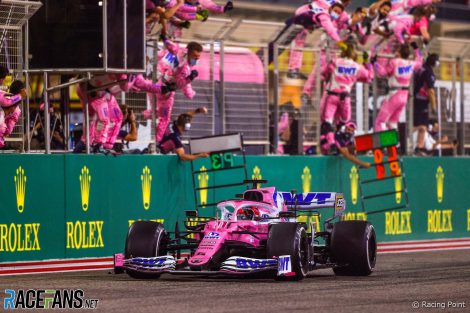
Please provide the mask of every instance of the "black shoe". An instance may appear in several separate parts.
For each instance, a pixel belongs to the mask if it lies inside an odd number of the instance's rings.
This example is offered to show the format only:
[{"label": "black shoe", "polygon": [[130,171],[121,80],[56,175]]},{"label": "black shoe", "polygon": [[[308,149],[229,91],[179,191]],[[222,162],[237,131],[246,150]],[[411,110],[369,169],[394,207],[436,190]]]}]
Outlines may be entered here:
[{"label": "black shoe", "polygon": [[83,153],[86,147],[85,142],[84,144],[81,140],[77,142],[74,148],[73,153]]},{"label": "black shoe", "polygon": [[338,150],[335,144],[331,144],[328,151],[328,155],[336,155],[338,154]]},{"label": "black shoe", "polygon": [[224,7],[224,13],[228,12],[229,11],[233,10],[234,6],[233,7],[233,3],[232,1],[228,1]]},{"label": "black shoe", "polygon": [[292,70],[289,70],[287,73],[287,78],[296,79],[308,80],[307,79],[307,77],[298,70],[300,69],[296,69]]},{"label": "black shoe", "polygon": [[92,148],[92,151],[90,152],[95,153],[102,153],[107,154],[108,152],[103,148],[101,143],[97,143],[99,144],[95,144]]}]

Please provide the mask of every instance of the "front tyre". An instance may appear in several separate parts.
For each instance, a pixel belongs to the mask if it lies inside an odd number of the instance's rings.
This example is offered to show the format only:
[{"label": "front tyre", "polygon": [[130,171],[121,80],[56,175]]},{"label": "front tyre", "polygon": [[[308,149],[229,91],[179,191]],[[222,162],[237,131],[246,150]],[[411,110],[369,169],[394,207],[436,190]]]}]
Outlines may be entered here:
[{"label": "front tyre", "polygon": [[375,268],[377,247],[376,236],[374,228],[369,222],[363,221],[341,221],[334,224],[334,226],[331,237],[331,244],[330,248],[332,261],[339,265],[332,269],[336,275],[359,276],[369,276]]},{"label": "front tyre", "polygon": [[291,255],[292,270],[295,274],[295,276],[275,276],[281,280],[301,280],[307,275],[309,262],[309,251],[308,236],[304,226],[297,223],[280,223],[276,224],[272,224],[269,230],[269,233],[267,245],[267,258],[277,258],[283,255]]},{"label": "front tyre", "polygon": [[[125,247],[125,259],[140,257],[154,257],[164,255],[165,251],[163,243],[163,240],[166,235],[163,225],[161,223],[149,221],[135,221],[130,227],[127,235]],[[161,274],[151,273],[143,273],[135,270],[127,269],[126,271],[128,275],[134,278],[142,279],[159,278]]]}]

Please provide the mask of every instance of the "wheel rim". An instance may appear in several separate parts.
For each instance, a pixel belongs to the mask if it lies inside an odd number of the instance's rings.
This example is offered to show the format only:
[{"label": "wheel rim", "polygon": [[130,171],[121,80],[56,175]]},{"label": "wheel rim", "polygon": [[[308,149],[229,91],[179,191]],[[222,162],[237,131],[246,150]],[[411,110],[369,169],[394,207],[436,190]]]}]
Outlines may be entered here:
[{"label": "wheel rim", "polygon": [[371,233],[370,237],[368,241],[367,252],[367,257],[369,265],[369,268],[372,269],[375,267],[376,255],[376,242],[375,231],[374,233],[372,226],[371,229]]}]

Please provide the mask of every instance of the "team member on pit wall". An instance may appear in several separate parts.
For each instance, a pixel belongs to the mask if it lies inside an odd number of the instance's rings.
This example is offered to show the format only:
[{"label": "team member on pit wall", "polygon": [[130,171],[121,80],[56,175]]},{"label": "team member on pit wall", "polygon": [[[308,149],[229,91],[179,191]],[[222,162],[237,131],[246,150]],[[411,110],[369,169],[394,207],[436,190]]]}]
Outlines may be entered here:
[{"label": "team member on pit wall", "polygon": [[[107,141],[109,130],[109,124],[110,124],[108,103],[111,99],[111,95],[104,86],[108,85],[112,81],[123,81],[128,77],[123,74],[111,74],[109,75],[99,75],[92,78],[86,85],[80,84],[77,88],[77,95],[79,96],[83,109],[85,108],[85,104],[87,104],[89,109],[90,123],[89,136],[91,145],[96,153],[101,150]],[[82,150],[86,141],[84,132],[81,140],[83,144],[77,144],[76,150]],[[94,89],[104,87],[100,90],[92,90]]]},{"label": "team member on pit wall", "polygon": [[[170,86],[155,84],[143,77],[142,74],[133,75],[119,74],[107,74],[103,75],[97,75],[92,78],[88,84],[87,89],[97,88],[103,86],[107,86],[105,89],[89,93],[88,99],[86,99],[83,89],[83,85],[76,88],[83,107],[86,100],[89,101],[89,113],[93,120],[90,126],[90,142],[93,148],[94,152],[105,152],[100,148],[108,149],[112,149],[120,130],[123,119],[123,115],[115,96],[122,92],[127,92],[131,90],[138,92],[146,92],[158,94],[165,93],[175,90],[174,86]],[[84,150],[86,139],[84,133],[81,140],[75,147],[74,152],[79,153]],[[105,133],[99,129],[107,122]],[[101,116],[95,112],[100,112]]]},{"label": "team member on pit wall", "polygon": [[186,153],[183,146],[181,137],[184,132],[190,130],[192,117],[196,114],[199,113],[207,114],[208,110],[204,106],[191,112],[189,112],[179,115],[177,119],[171,124],[167,128],[161,141],[159,141],[158,146],[161,153],[165,154],[172,153],[176,153],[182,161],[191,161],[200,158],[204,158],[209,156],[207,153],[189,154]]},{"label": "team member on pit wall", "polygon": [[[8,93],[0,89],[0,106],[3,107],[7,107],[19,102],[26,97],[26,91],[19,93],[15,95],[15,94]],[[5,67],[0,65],[0,85],[3,85],[6,77],[9,73],[9,70]]]},{"label": "team member on pit wall", "polygon": [[307,35],[307,31],[311,31],[317,28],[323,28],[327,35],[341,47],[345,46],[339,35],[338,28],[334,21],[338,21],[345,11],[344,6],[339,2],[335,2],[330,6],[326,6],[323,2],[323,0],[319,0],[299,7],[296,11],[294,17],[286,21],[286,29],[290,27],[293,24],[301,25],[305,28],[296,37],[294,41],[294,49],[292,49],[289,58],[289,77],[294,77],[299,75],[299,71],[302,65],[303,51],[299,50],[304,46]]},{"label": "team member on pit wall", "polygon": [[[168,38],[163,38],[166,49],[159,53],[158,72],[158,77],[161,84],[170,85],[175,85],[177,89],[181,90],[187,99],[192,99],[196,93],[192,88],[191,83],[198,75],[198,71],[191,68],[196,65],[203,51],[203,47],[198,42],[190,42],[185,49],[181,49],[178,44],[173,43]],[[160,142],[170,121],[172,109],[174,103],[175,91],[171,91],[165,94],[161,93],[157,93],[156,102],[156,108],[159,121],[156,132],[156,142]]]},{"label": "team member on pit wall", "polygon": [[[26,92],[24,84],[22,81],[17,80],[13,81],[10,87],[10,94],[3,91],[0,92],[0,149],[5,148],[5,137],[9,136],[12,132],[18,120],[21,115],[21,109],[18,107],[22,99],[26,98]],[[3,80],[6,76],[5,69],[7,74],[9,72],[4,68],[0,68],[1,74],[3,78],[0,78],[2,84]]]},{"label": "team member on pit wall", "polygon": [[404,14],[408,13],[412,8],[420,6],[426,6],[432,4],[436,4],[441,2],[441,0],[393,0],[392,3],[392,7],[390,13],[391,14],[393,15]]},{"label": "team member on pit wall", "polygon": [[[300,68],[302,67],[303,53],[302,49],[305,45],[305,41],[307,38],[308,32],[317,27],[323,27],[328,34],[336,41],[340,41],[334,39],[335,35],[332,36],[333,31],[328,32],[327,29],[329,27],[328,22],[322,22],[326,25],[324,27],[320,25],[311,26],[310,23],[309,18],[305,13],[308,9],[312,14],[319,10],[323,10],[325,12],[330,12],[331,19],[333,19],[333,25],[336,29],[335,33],[338,33],[338,29],[346,28],[350,21],[349,15],[344,9],[352,0],[344,0],[340,1],[332,0],[316,0],[310,4],[304,5],[296,10],[294,18],[287,21],[286,24],[291,26],[292,22],[304,26],[304,29],[298,33],[293,42],[293,46],[289,56],[288,77],[293,78],[300,76]],[[334,4],[338,4],[344,8],[341,12],[337,9],[333,10],[336,12],[331,13],[330,9]],[[320,20],[324,18],[319,16]],[[307,22],[303,20],[307,18]]]},{"label": "team member on pit wall", "polygon": [[[327,147],[329,151],[324,150],[325,147],[322,143],[321,150],[322,154],[326,154],[328,152],[334,155],[341,155],[355,164],[366,168],[370,168],[371,164],[360,160],[355,156],[355,145],[354,138],[356,127],[355,122],[350,122],[338,125],[337,130],[334,135],[334,145],[332,150],[331,147]],[[333,149],[334,153],[331,153]]]},{"label": "team member on pit wall", "polygon": [[384,101],[376,118],[375,125],[375,131],[382,131],[387,129],[396,129],[399,121],[400,115],[406,106],[408,99],[409,89],[410,83],[413,77],[414,73],[418,71],[422,66],[422,56],[415,42],[413,46],[415,54],[415,60],[409,60],[410,48],[408,44],[403,44],[399,46],[396,54],[396,58],[390,59],[386,67],[381,66],[378,62],[376,65],[376,73],[380,76],[389,78],[389,92]]},{"label": "team member on pit wall", "polygon": [[[365,8],[360,7],[355,10],[351,17],[348,28],[341,32],[341,37],[345,39],[353,35],[357,37],[360,42],[365,35],[361,24],[365,17],[366,17],[367,13]],[[328,64],[326,50],[323,48],[320,52],[320,62],[314,66],[305,83],[303,89],[303,97],[304,101],[312,97],[313,91],[316,85],[316,76],[317,66],[320,66],[320,73],[324,73]],[[330,54],[330,61],[336,59],[336,52],[332,51]],[[325,46],[327,45],[327,41],[325,37],[320,45]],[[322,76],[322,81],[326,80]]]},{"label": "team member on pit wall", "polygon": [[348,45],[346,50],[342,52],[340,57],[328,65],[326,72],[323,77],[329,77],[321,102],[320,112],[321,122],[321,134],[326,140],[324,150],[328,151],[328,147],[334,145],[334,130],[333,128],[334,122],[343,124],[350,121],[351,117],[351,104],[350,93],[352,88],[356,81],[368,83],[372,81],[374,73],[372,65],[367,63],[367,57],[364,57],[364,65],[356,64],[357,55],[352,46]]}]

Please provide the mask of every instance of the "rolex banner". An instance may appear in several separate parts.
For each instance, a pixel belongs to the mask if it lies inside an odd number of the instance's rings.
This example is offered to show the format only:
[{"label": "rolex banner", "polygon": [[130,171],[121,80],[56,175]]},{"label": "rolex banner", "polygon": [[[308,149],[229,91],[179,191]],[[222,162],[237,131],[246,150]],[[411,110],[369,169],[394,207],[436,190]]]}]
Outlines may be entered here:
[{"label": "rolex banner", "polygon": [[[112,156],[60,155],[13,155],[1,154],[0,162],[0,262],[109,256],[123,250],[128,227],[136,220],[152,220],[162,222],[168,230],[173,231],[177,220],[182,231],[185,210],[195,210],[195,198],[201,206],[200,211],[204,216],[217,216],[214,209],[203,205],[235,197],[235,193],[242,193],[244,189],[197,189],[195,194],[193,187],[193,177],[196,188],[201,188],[232,183],[237,179],[231,170],[214,170],[208,158],[195,161],[194,168],[200,172],[191,177],[191,164],[182,162],[175,156],[153,156],[131,155]],[[470,176],[470,158],[405,158],[403,168],[406,178],[405,184],[401,179],[392,178],[386,181],[368,184],[367,188],[361,185],[365,173],[346,160],[336,157],[326,157],[248,156],[247,161],[247,178],[252,179],[267,179],[269,184],[284,192],[295,189],[298,193],[313,191],[332,191],[344,193],[347,208],[345,218],[367,220],[373,223],[380,241],[400,241],[429,239],[470,237],[470,197],[467,181]],[[314,223],[318,232],[324,220],[332,216],[333,212],[320,210],[320,215],[314,214],[302,218],[305,223]],[[361,200],[362,192],[378,194],[385,190],[392,191],[390,195],[370,201],[364,211]],[[372,214],[366,214],[383,207],[392,209]],[[394,207],[406,205],[408,201],[408,207],[394,210]],[[408,190],[407,194],[399,191]]]}]

